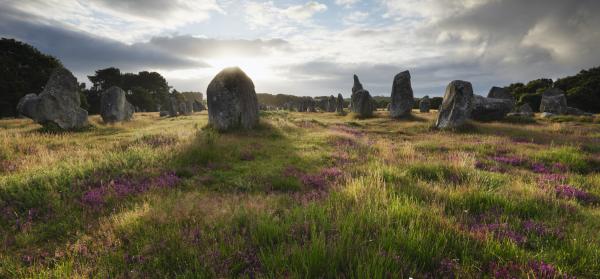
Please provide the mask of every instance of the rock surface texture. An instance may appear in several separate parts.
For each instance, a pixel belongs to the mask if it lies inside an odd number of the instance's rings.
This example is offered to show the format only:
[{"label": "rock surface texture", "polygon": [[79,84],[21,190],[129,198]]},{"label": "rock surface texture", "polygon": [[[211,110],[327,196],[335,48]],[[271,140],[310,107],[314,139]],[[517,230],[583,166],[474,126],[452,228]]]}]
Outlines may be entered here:
[{"label": "rock surface texture", "polygon": [[565,92],[560,89],[556,88],[552,88],[545,91],[542,95],[539,111],[543,113],[545,112],[555,114],[566,114],[568,111],[567,102]]},{"label": "rock surface texture", "polygon": [[351,103],[352,102],[351,108],[352,112],[356,113],[359,117],[364,118],[373,116],[373,107],[372,98],[367,90],[363,90],[355,91],[352,95]]},{"label": "rock surface texture", "polygon": [[452,128],[456,128],[462,126],[470,116],[472,108],[473,95],[473,91],[471,83],[466,81],[454,80],[447,86],[443,100],[439,110],[438,118],[436,122],[436,127],[441,129]]},{"label": "rock surface texture", "polygon": [[345,114],[344,109],[344,100],[342,94],[338,94],[336,106],[336,111],[338,115],[343,115]]},{"label": "rock surface texture", "polygon": [[421,113],[428,113],[430,110],[431,104],[429,96],[425,96],[420,100],[419,105],[419,109]]},{"label": "rock surface texture", "polygon": [[411,85],[411,77],[409,71],[405,71],[398,74],[394,77],[391,95],[390,117],[397,118],[404,117],[410,115],[414,104],[413,91]]},{"label": "rock surface texture", "polygon": [[134,106],[126,100],[126,93],[119,87],[114,86],[102,93],[101,100],[101,116],[104,122],[111,123],[131,120],[133,116],[134,110]]},{"label": "rock surface texture", "polygon": [[19,113],[32,119],[41,125],[58,127],[65,130],[82,128],[88,125],[88,112],[80,107],[79,85],[77,80],[69,70],[61,67],[54,70],[43,90],[39,95],[29,94],[23,97],[19,102],[17,106]]},{"label": "rock surface texture", "polygon": [[238,128],[251,129],[257,126],[259,122],[259,118],[258,103],[254,85],[251,79],[238,67],[226,68],[216,75],[207,87],[207,94],[209,122],[214,127],[219,130],[226,130]]},{"label": "rock surface texture", "polygon": [[473,98],[472,105],[471,118],[476,120],[485,121],[500,120],[506,117],[506,115],[512,111],[514,106],[512,100],[508,99],[490,98],[486,98],[482,96],[474,95]]},{"label": "rock surface texture", "polygon": [[505,99],[510,100],[514,102],[515,100],[511,93],[506,89],[505,88],[497,87],[492,87],[489,92],[487,96],[489,98],[501,99]]}]

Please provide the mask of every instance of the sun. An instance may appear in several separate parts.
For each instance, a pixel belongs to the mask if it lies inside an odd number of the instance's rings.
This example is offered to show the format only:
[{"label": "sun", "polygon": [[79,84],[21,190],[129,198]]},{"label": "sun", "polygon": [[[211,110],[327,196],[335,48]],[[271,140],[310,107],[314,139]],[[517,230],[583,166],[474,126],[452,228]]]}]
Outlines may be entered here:
[{"label": "sun", "polygon": [[230,67],[238,67],[242,69],[251,79],[266,80],[270,80],[276,78],[276,77],[268,60],[266,59],[247,57],[223,57],[219,58],[205,60],[211,67],[215,72],[215,74],[225,68]]}]

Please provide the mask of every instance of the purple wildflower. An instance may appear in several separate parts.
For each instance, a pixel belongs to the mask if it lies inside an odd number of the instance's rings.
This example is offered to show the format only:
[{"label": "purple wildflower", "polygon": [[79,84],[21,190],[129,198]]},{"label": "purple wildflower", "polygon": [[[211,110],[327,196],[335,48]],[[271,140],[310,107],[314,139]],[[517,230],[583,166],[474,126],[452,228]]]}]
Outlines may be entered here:
[{"label": "purple wildflower", "polygon": [[573,198],[581,202],[587,203],[591,203],[595,202],[597,198],[593,195],[589,193],[569,185],[556,185],[555,188],[556,195],[557,197],[566,198]]},{"label": "purple wildflower", "polygon": [[526,243],[526,237],[514,231],[509,228],[507,223],[491,223],[489,224],[478,224],[471,226],[471,232],[478,234],[482,234],[484,235],[488,233],[492,234],[496,239],[503,240],[509,240],[519,245]]},{"label": "purple wildflower", "polygon": [[545,279],[564,278],[576,278],[564,274],[560,277],[558,270],[552,265],[548,263],[546,263],[542,261],[531,261],[528,266],[532,273],[534,274],[535,278]]},{"label": "purple wildflower", "polygon": [[513,156],[495,156],[490,158],[492,159],[492,160],[497,162],[505,164],[514,166],[518,166],[524,163],[525,160],[521,158]]},{"label": "purple wildflower", "polygon": [[497,166],[489,165],[483,162],[478,161],[478,162],[475,163],[475,168],[478,169],[491,172],[494,172],[503,173],[507,171],[501,167]]},{"label": "purple wildflower", "polygon": [[316,189],[324,189],[327,184],[327,181],[324,176],[320,175],[315,175],[305,174],[300,177],[300,179],[305,186],[310,187]]},{"label": "purple wildflower", "polygon": [[460,266],[458,259],[452,259],[444,258],[446,259],[442,259],[439,266],[438,271],[439,274],[453,278],[455,277],[455,273],[459,270]]},{"label": "purple wildflower", "polygon": [[518,278],[521,273],[521,267],[517,264],[513,262],[509,262],[505,264],[500,264],[496,262],[491,262],[489,268],[491,274],[492,274],[493,278],[502,279],[509,279]]},{"label": "purple wildflower", "polygon": [[293,166],[287,166],[283,171],[283,175],[287,177],[297,177],[301,175],[302,173],[299,169]]},{"label": "purple wildflower", "polygon": [[329,179],[336,179],[343,175],[343,173],[339,168],[335,167],[330,167],[332,168],[326,168],[322,170],[321,170],[320,174],[325,177]]},{"label": "purple wildflower", "polygon": [[550,172],[543,163],[535,163],[531,165],[531,167],[533,172],[542,174],[546,174],[550,173]]},{"label": "purple wildflower", "polygon": [[94,188],[89,190],[83,194],[82,198],[82,202],[87,205],[95,209],[97,209],[101,207],[105,202],[105,195],[106,191],[104,188],[98,187],[100,188]]},{"label": "purple wildflower", "polygon": [[172,188],[175,186],[180,183],[181,179],[173,172],[166,172],[153,179],[152,182],[153,185],[159,188]]}]

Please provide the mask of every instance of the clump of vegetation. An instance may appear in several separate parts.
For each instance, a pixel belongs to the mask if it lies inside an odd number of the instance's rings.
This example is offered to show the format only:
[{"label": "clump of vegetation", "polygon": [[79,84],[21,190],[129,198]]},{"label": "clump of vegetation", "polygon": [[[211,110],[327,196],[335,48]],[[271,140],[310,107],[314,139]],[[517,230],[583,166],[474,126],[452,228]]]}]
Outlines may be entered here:
[{"label": "clump of vegetation", "polygon": [[[157,113],[138,113],[134,120],[117,127],[100,125],[74,133],[44,133],[28,119],[0,120],[0,255],[0,277],[367,277],[428,278],[435,277],[546,278],[593,277],[600,273],[600,244],[596,227],[600,190],[594,161],[599,149],[594,144],[600,128],[592,123],[579,122],[497,123],[472,123],[472,130],[458,133],[428,130],[436,115],[421,115],[427,121],[395,121],[376,113],[374,118],[350,121],[331,113],[264,112],[259,130],[221,133],[206,126],[206,113],[173,119],[160,119]],[[95,115],[89,121],[100,123]]]}]

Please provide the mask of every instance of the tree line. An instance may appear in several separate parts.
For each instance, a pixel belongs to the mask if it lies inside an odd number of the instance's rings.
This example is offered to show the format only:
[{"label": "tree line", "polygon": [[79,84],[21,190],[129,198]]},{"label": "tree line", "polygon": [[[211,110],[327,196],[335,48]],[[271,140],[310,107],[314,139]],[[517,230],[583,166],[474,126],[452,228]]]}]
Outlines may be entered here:
[{"label": "tree line", "polygon": [[[0,117],[13,117],[17,116],[16,106],[21,97],[29,93],[41,93],[53,69],[62,65],[58,59],[43,53],[31,46],[13,39],[0,38]],[[117,68],[112,67],[95,71],[94,75],[87,76],[91,83],[91,87],[87,89],[85,83],[80,84],[82,105],[90,114],[97,114],[100,110],[100,99],[102,92],[112,86],[119,86],[128,93],[127,100],[134,105],[138,111],[157,111],[166,108],[169,104],[170,95],[180,99],[190,95],[195,97],[202,96],[195,92],[189,92],[181,94],[169,86],[165,78],[156,72],[141,71],[137,73],[123,73]],[[523,83],[513,83],[506,87],[513,95],[519,104],[528,103],[535,111],[539,108],[542,93],[549,88],[556,87],[565,91],[569,106],[575,107],[589,112],[600,113],[600,66],[582,71],[574,76],[564,77],[555,81],[547,78],[542,78]],[[298,96],[282,94],[258,94],[259,103],[282,108],[286,103],[301,100]],[[386,108],[390,101],[389,97],[376,96],[374,99],[378,108]],[[431,98],[432,108],[438,107],[442,100],[439,96]],[[327,98],[323,96],[314,99]],[[415,106],[419,103],[416,99]]]}]

